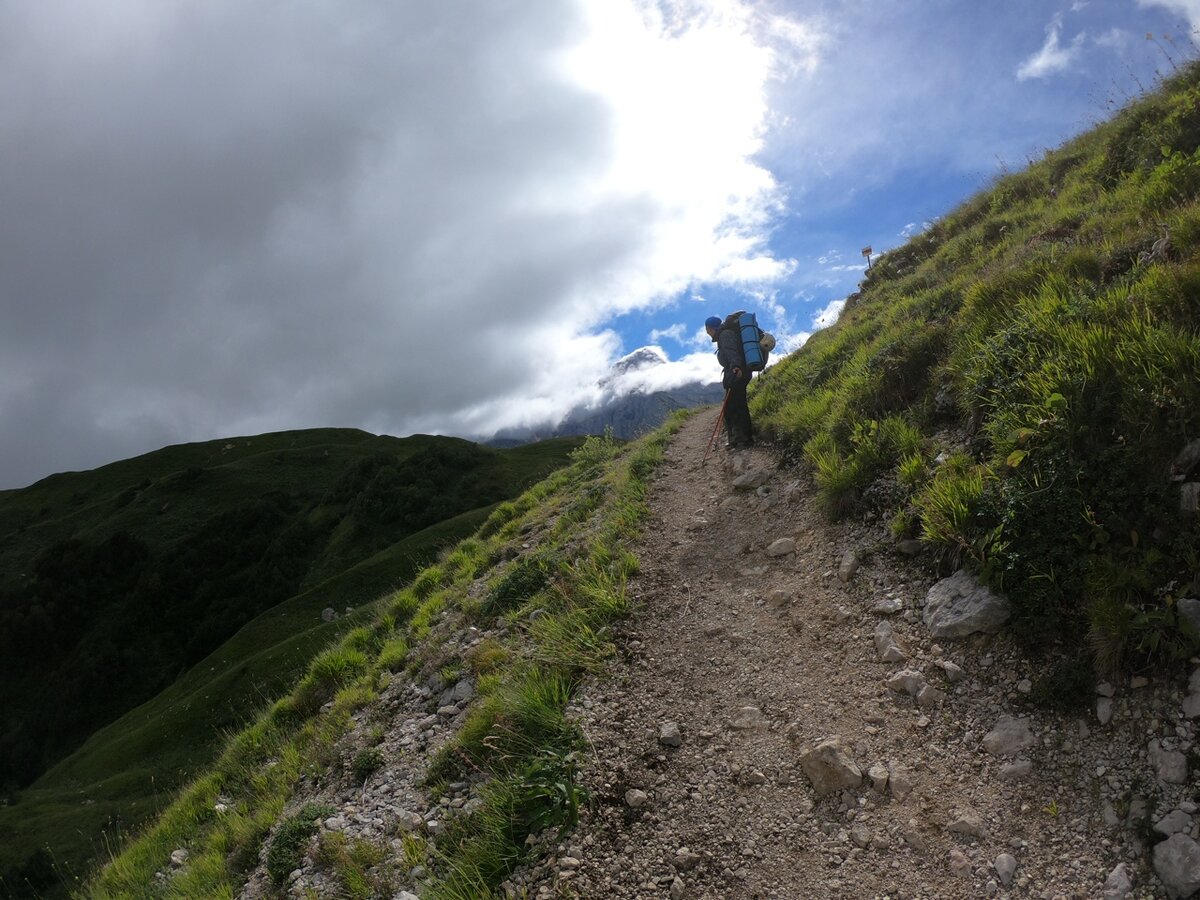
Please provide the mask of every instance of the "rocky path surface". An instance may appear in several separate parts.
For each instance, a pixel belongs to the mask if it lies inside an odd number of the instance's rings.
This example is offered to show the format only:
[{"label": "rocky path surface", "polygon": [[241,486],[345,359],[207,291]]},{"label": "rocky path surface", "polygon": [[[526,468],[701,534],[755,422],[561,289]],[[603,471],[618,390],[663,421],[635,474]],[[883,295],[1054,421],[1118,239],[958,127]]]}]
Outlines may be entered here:
[{"label": "rocky path surface", "polygon": [[[1179,684],[1100,685],[1096,708],[1074,717],[1045,713],[1027,702],[1036,674],[1003,633],[935,640],[921,618],[928,591],[940,579],[927,560],[897,553],[882,523],[827,524],[816,511],[810,490],[763,449],[719,454],[700,465],[713,420],[694,416],[672,442],[650,497],[653,513],[639,551],[643,570],[629,588],[639,608],[623,634],[623,659],[581,693],[573,710],[595,752],[584,779],[593,799],[578,828],[545,864],[512,879],[511,896],[610,898],[947,898],[1001,896],[1051,898],[1186,896],[1200,884],[1200,848],[1196,844],[1196,784],[1188,768],[1195,735]],[[1176,836],[1150,849],[1154,827]]]}]

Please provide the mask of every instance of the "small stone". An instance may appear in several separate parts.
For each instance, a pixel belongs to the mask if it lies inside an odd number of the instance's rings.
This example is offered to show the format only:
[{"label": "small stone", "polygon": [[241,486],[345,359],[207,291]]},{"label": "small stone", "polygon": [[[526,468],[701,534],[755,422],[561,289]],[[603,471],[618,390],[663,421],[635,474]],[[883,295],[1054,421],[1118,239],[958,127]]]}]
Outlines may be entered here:
[{"label": "small stone", "polygon": [[889,776],[888,769],[883,765],[878,763],[869,767],[868,774],[873,786],[876,791],[883,792],[887,785]]},{"label": "small stone", "polygon": [[919,691],[916,698],[917,703],[921,708],[928,709],[939,707],[948,700],[947,694],[931,685],[925,684]]},{"label": "small stone", "polygon": [[639,789],[628,789],[625,794],[625,801],[626,805],[633,809],[638,809],[646,805],[649,799],[647,793]]},{"label": "small stone", "polygon": [[907,657],[904,650],[897,644],[891,644],[880,656],[881,661],[892,663],[901,663],[906,661]]},{"label": "small stone", "polygon": [[951,832],[975,838],[983,838],[985,834],[984,824],[979,814],[972,810],[960,810],[946,828]]},{"label": "small stone", "polygon": [[779,557],[794,554],[796,550],[796,544],[794,540],[790,538],[781,538],[772,542],[766,549],[766,554],[770,557]]},{"label": "small stone", "polygon": [[1027,777],[1031,774],[1033,766],[1031,761],[1027,759],[1017,759],[1012,762],[1002,765],[999,771],[999,776],[1002,780],[1009,781],[1018,781]]},{"label": "small stone", "polygon": [[903,601],[897,598],[884,598],[875,602],[872,608],[872,612],[882,615],[892,615],[897,613],[903,611],[904,607]]},{"label": "small stone", "polygon": [[862,773],[839,736],[834,736],[823,740],[813,749],[802,755],[800,762],[802,768],[812,783],[815,791],[819,794],[825,794],[844,789],[858,787],[862,780]]},{"label": "small stone", "polygon": [[1002,884],[1007,887],[1011,884],[1017,868],[1017,861],[1011,854],[1005,853],[1001,853],[995,859],[993,865]]},{"label": "small stone", "polygon": [[1096,703],[1096,714],[1099,724],[1106,725],[1112,720],[1113,712],[1113,699],[1105,697],[1100,697]]},{"label": "small stone", "polygon": [[960,570],[953,575],[938,582],[929,589],[922,618],[935,638],[952,638],[963,637],[976,632],[997,633],[1012,614],[1008,599],[993,592],[965,570]]},{"label": "small stone", "polygon": [[667,747],[676,748],[681,746],[683,742],[681,733],[678,724],[674,722],[669,721],[663,723],[660,727],[658,740],[661,745]]},{"label": "small stone", "polygon": [[1171,463],[1170,472],[1173,477],[1181,479],[1186,478],[1200,463],[1200,439],[1194,439],[1185,446]]},{"label": "small stone", "polygon": [[749,706],[741,708],[735,713],[731,722],[731,727],[740,730],[748,730],[761,727],[765,724],[761,710],[757,707]]},{"label": "small stone", "polygon": [[691,851],[686,847],[682,847],[677,850],[673,859],[673,865],[680,871],[688,872],[695,868],[702,860],[701,856]]},{"label": "small stone", "polygon": [[908,556],[915,556],[921,553],[924,547],[923,543],[917,539],[904,539],[897,542],[896,547],[901,554]]},{"label": "small stone", "polygon": [[994,756],[1008,756],[1032,747],[1037,743],[1030,729],[1029,719],[1025,718],[1018,719],[1008,716],[1002,716],[990,732],[984,737],[982,742],[986,751]]},{"label": "small stone", "polygon": [[1190,831],[1193,821],[1191,816],[1181,810],[1175,810],[1159,819],[1153,826],[1153,830],[1167,837],[1177,833]]},{"label": "small stone", "polygon": [[1112,870],[1104,883],[1102,890],[1102,900],[1125,900],[1126,895],[1132,892],[1133,884],[1126,865],[1122,862]]},{"label": "small stone", "polygon": [[[1193,598],[1180,598],[1176,604],[1176,609],[1179,615],[1180,621],[1184,628],[1200,635],[1200,600]],[[1200,685],[1192,685],[1192,692],[1200,691]]]},{"label": "small stone", "polygon": [[1191,693],[1183,700],[1182,709],[1184,716],[1189,719],[1197,718],[1200,714],[1200,693]]},{"label": "small stone", "polygon": [[776,609],[788,606],[791,602],[792,596],[790,592],[780,589],[776,589],[769,592],[767,596],[767,602],[769,606]]},{"label": "small stone", "polygon": [[928,852],[928,843],[922,833],[916,820],[911,818],[906,825],[901,828],[901,836],[907,845],[915,851],[921,853]]},{"label": "small stone", "polygon": [[904,801],[914,789],[916,785],[915,773],[910,769],[893,761],[889,768],[888,788],[892,796],[899,801]]},{"label": "small stone", "polygon": [[872,845],[874,839],[872,833],[865,825],[857,824],[851,830],[851,839],[854,844],[860,848],[867,849]]},{"label": "small stone", "polygon": [[1170,898],[1189,898],[1200,889],[1200,846],[1191,837],[1181,834],[1175,834],[1155,846],[1153,852],[1153,864],[1156,873],[1162,881]]},{"label": "small stone", "polygon": [[172,868],[177,869],[182,868],[187,862],[189,858],[189,851],[181,848],[171,852],[170,857],[170,864]]},{"label": "small stone", "polygon": [[900,662],[906,660],[906,650],[895,634],[892,624],[882,620],[876,627],[874,634],[874,641],[879,658],[886,662]]},{"label": "small stone", "polygon": [[1182,752],[1163,749],[1158,740],[1152,740],[1148,747],[1150,760],[1155,769],[1158,779],[1167,784],[1183,784],[1187,782],[1188,776],[1188,769],[1186,756]]},{"label": "small stone", "polygon": [[948,864],[951,874],[957,877],[962,877],[969,876],[971,872],[971,863],[968,857],[958,848],[953,848],[950,852],[948,858]]},{"label": "small stone", "polygon": [[887,688],[896,693],[907,693],[914,697],[918,695],[920,691],[926,684],[924,677],[921,673],[911,669],[903,669],[889,677],[885,682]]},{"label": "small stone", "polygon": [[1019,681],[1016,687],[1019,693],[1027,695],[1031,693],[1032,689],[1032,683],[1030,679],[1026,678]]},{"label": "small stone", "polygon": [[838,575],[839,579],[844,582],[849,582],[857,572],[860,566],[860,561],[857,553],[853,550],[849,550],[844,553],[839,566]]},{"label": "small stone", "polygon": [[669,895],[672,900],[683,900],[686,893],[686,887],[685,883],[680,877],[676,876],[672,881],[669,890]]},{"label": "small stone", "polygon": [[732,483],[733,487],[738,490],[748,491],[752,491],[765,484],[770,480],[770,473],[764,469],[754,469],[743,474],[734,479]]},{"label": "small stone", "polygon": [[957,683],[965,679],[966,675],[963,669],[953,662],[949,661],[943,661],[938,664],[942,669],[949,683]]}]

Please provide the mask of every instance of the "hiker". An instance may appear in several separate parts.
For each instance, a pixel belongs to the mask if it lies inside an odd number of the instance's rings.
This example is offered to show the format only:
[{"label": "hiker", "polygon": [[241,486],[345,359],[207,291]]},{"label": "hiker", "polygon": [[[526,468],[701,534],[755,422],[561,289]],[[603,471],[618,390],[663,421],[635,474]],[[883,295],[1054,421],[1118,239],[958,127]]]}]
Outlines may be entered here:
[{"label": "hiker", "polygon": [[753,445],[753,431],[747,400],[747,388],[753,373],[747,368],[743,352],[739,326],[735,316],[724,321],[716,316],[710,316],[705,323],[705,329],[712,341],[717,344],[717,358],[723,369],[722,386],[728,391],[725,406],[725,423],[729,449],[743,449]]}]

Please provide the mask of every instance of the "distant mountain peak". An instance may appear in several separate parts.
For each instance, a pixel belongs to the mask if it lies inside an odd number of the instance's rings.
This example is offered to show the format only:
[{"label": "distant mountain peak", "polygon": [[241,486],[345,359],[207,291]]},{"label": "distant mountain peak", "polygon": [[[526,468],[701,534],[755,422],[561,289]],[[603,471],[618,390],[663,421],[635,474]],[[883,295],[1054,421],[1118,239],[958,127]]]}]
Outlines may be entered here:
[{"label": "distant mountain peak", "polygon": [[632,371],[641,370],[653,366],[661,365],[668,362],[665,352],[657,346],[645,346],[637,349],[614,363],[612,367],[612,376],[619,376]]}]

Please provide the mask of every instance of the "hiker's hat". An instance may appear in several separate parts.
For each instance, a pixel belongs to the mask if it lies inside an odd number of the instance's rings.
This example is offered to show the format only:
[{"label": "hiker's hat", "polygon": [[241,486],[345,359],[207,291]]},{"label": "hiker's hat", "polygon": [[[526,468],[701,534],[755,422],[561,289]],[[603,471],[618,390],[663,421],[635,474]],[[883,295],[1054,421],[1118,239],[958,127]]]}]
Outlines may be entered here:
[{"label": "hiker's hat", "polygon": [[722,321],[718,316],[710,316],[705,321],[705,328],[717,328],[721,325]]}]

